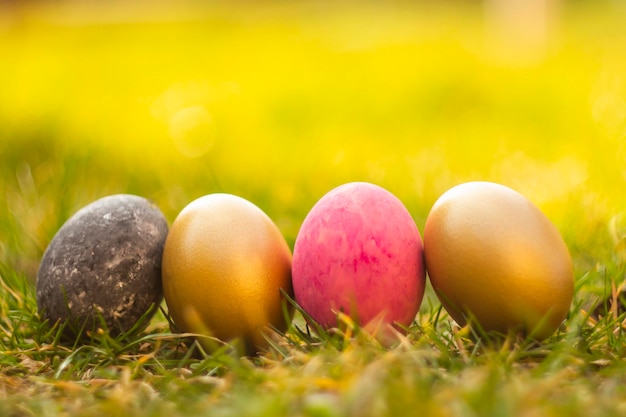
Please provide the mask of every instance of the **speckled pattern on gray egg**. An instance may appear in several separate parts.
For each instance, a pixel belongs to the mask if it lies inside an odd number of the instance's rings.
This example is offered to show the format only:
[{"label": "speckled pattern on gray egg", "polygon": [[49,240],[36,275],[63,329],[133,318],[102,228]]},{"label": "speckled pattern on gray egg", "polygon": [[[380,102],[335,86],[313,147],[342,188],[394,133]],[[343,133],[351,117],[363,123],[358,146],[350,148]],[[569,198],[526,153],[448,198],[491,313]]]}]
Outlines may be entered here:
[{"label": "speckled pattern on gray egg", "polygon": [[60,321],[69,325],[65,329],[76,336],[82,330],[92,330],[100,326],[100,319],[104,319],[111,334],[115,335],[128,330],[150,310],[153,314],[162,300],[161,263],[164,242],[168,232],[168,224],[160,210],[145,198],[123,193],[102,198],[86,206],[73,215],[58,231],[45,251],[38,271],[36,293],[38,308],[42,317],[53,323]]}]

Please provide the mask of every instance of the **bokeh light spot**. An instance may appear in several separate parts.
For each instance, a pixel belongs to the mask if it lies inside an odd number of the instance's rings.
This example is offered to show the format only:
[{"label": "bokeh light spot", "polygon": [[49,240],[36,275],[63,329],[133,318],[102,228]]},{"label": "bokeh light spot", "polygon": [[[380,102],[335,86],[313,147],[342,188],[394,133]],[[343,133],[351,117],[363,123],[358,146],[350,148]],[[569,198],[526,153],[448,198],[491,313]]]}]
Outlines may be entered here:
[{"label": "bokeh light spot", "polygon": [[169,134],[173,141],[178,151],[186,157],[194,158],[202,156],[209,152],[214,144],[215,137],[212,117],[203,106],[192,106],[180,110],[174,114],[169,123],[168,128]]}]

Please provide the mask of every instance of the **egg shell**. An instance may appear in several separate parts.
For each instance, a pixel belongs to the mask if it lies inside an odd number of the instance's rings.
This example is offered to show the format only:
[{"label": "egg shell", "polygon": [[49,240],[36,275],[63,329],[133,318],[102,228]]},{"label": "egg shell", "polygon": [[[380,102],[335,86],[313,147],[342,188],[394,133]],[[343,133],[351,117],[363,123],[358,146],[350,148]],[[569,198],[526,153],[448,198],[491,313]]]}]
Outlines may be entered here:
[{"label": "egg shell", "polygon": [[[283,290],[288,294],[292,295],[291,276],[291,251],[277,226],[260,208],[243,198],[231,194],[217,193],[201,197],[187,205],[179,214],[173,223],[165,245],[163,260],[163,281],[165,298],[169,311],[178,331],[194,333],[214,337],[224,342],[241,341],[246,352],[252,354],[268,347],[266,337],[271,335],[271,328],[285,330],[289,317],[285,317]],[[210,338],[198,338],[209,350],[215,346]]]},{"label": "egg shell", "polygon": [[100,327],[102,318],[113,336],[132,328],[142,316],[150,317],[162,300],[161,271],[161,260],[164,242],[168,231],[168,224],[160,210],[146,199],[135,195],[119,194],[102,198],[77,211],[56,233],[43,255],[37,275],[36,294],[38,309],[43,318],[54,323],[60,321],[65,324],[66,335],[84,335],[83,330],[93,330]]},{"label": "egg shell", "polygon": [[341,312],[350,316],[363,326],[368,327],[373,322],[409,326],[415,318],[423,297],[425,281],[422,241],[416,224],[402,202],[390,192],[379,186],[364,182],[354,182],[341,185],[324,195],[313,207],[305,218],[295,241],[292,270],[295,299],[302,308],[318,323],[326,328],[337,326],[337,313]]},{"label": "egg shell", "polygon": [[559,232],[544,214],[524,196],[506,186],[489,182],[469,182],[454,187],[442,195],[433,206],[425,224],[424,235],[425,257],[429,278],[444,307],[458,324],[465,325],[472,315],[483,330],[502,332],[517,331],[538,339],[546,338],[556,330],[568,313],[573,297],[574,283],[572,265],[568,250]]}]

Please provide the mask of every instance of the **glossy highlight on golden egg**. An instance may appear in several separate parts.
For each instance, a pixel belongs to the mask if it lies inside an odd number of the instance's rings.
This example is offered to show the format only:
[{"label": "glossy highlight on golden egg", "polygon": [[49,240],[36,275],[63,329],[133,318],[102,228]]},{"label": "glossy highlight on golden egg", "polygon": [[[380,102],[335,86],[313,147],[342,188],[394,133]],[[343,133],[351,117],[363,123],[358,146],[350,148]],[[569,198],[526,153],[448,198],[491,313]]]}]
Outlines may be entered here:
[{"label": "glossy highlight on golden egg", "polygon": [[[231,194],[216,193],[201,197],[187,205],[179,214],[171,226],[164,248],[162,270],[164,295],[169,311],[178,331],[195,333],[216,338],[224,342],[240,340],[249,354],[267,348],[266,336],[270,328],[284,330],[287,324],[283,306],[284,300],[281,289],[292,295],[291,278],[291,251],[277,226],[261,209],[247,200]],[[210,346],[209,339],[199,338],[205,345]]]},{"label": "glossy highlight on golden egg", "polygon": [[441,302],[452,318],[461,325],[465,325],[471,316],[483,330],[505,333],[515,331],[537,339],[543,339],[549,336],[558,328],[569,312],[574,292],[574,283],[571,259],[565,243],[558,230],[541,211],[524,196],[506,186],[489,182],[470,182],[451,188],[436,201],[427,218],[424,230],[424,253],[429,278]]}]

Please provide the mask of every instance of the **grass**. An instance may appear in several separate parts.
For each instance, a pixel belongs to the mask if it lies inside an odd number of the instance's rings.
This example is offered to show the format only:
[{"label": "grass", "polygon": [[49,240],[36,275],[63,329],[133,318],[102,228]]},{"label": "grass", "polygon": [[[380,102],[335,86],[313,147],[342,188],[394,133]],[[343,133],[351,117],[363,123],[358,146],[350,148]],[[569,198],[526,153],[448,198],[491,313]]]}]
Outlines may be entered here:
[{"label": "grass", "polygon": [[[11,416],[214,416],[374,416],[414,414],[445,416],[621,415],[626,411],[624,303],[619,301],[626,273],[626,141],[626,66],[622,8],[615,2],[573,3],[564,8],[544,50],[507,45],[486,26],[477,5],[378,4],[272,3],[239,7],[218,3],[172,8],[163,3],[143,10],[127,6],[40,5],[0,12],[0,414]],[[390,190],[404,202],[421,230],[435,198],[457,183],[478,179],[497,181],[521,191],[544,211],[560,230],[570,248],[576,276],[576,293],[569,317],[558,332],[540,345],[512,337],[496,338],[456,327],[429,291],[416,320],[398,346],[383,347],[349,322],[332,332],[307,333],[301,315],[266,355],[245,359],[226,347],[208,356],[188,336],[171,334],[164,310],[143,330],[116,338],[97,333],[90,342],[60,343],[59,329],[41,321],[37,313],[33,287],[39,260],[53,234],[77,209],[102,196],[123,191],[154,199],[170,222],[188,201],[216,190],[238,194],[256,203],[273,218],[292,247],[299,227],[310,207],[330,188],[351,180],[372,181]]]}]

